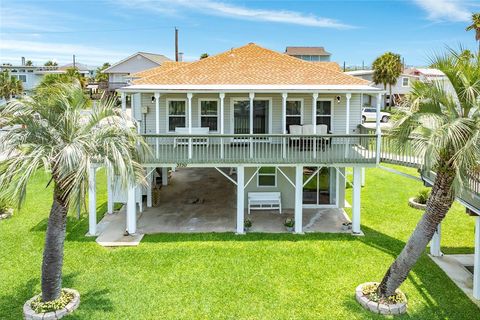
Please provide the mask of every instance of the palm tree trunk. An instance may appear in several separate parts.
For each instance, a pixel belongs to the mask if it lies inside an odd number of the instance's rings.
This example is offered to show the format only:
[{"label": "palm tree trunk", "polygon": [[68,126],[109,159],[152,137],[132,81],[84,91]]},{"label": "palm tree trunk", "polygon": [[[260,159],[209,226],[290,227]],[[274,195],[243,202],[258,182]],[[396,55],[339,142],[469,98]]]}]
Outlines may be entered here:
[{"label": "palm tree trunk", "polygon": [[44,248],[42,268],[42,279],[41,283],[42,291],[42,297],[43,301],[49,301],[57,299],[60,295],[62,286],[62,273],[64,246],[64,242],[66,233],[66,224],[68,208],[64,201],[60,198],[60,193],[56,187],[54,191],[53,201],[47,226],[45,248]]},{"label": "palm tree trunk", "polygon": [[449,210],[454,200],[451,188],[455,175],[452,170],[439,170],[428,201],[426,210],[407,243],[392,265],[390,266],[378,288],[378,294],[382,297],[386,298],[394,294],[396,289],[403,283],[408,274],[422,254],[428,244],[431,240],[439,224],[444,218]]}]

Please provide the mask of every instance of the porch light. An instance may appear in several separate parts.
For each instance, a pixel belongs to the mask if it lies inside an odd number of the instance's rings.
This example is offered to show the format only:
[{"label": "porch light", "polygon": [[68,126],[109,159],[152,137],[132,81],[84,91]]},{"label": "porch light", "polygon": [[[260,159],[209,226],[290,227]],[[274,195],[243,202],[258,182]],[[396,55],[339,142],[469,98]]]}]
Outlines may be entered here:
[{"label": "porch light", "polygon": [[336,98],[336,102],[339,103],[340,103],[341,99],[341,96],[337,95]]},{"label": "porch light", "polygon": [[151,98],[151,103],[153,104],[155,101],[155,97],[153,94]]}]

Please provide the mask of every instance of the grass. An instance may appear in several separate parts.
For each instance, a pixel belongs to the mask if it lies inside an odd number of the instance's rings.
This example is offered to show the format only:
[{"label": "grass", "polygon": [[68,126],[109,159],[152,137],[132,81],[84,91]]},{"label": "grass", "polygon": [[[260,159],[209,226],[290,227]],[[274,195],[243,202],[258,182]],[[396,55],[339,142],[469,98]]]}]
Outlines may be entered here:
[{"label": "grass", "polygon": [[[81,293],[81,306],[69,319],[353,319],[385,319],[363,310],[354,300],[354,289],[359,283],[381,279],[389,265],[400,251],[422,213],[407,206],[407,199],[423,187],[419,182],[378,169],[368,169],[366,186],[362,189],[362,227],[366,237],[353,237],[349,235],[321,234],[296,235],[254,234],[239,237],[232,234],[165,234],[146,236],[139,247],[110,249],[99,247],[93,239],[84,237],[88,227],[88,219],[84,214],[81,220],[69,216],[67,238],[65,246],[64,287],[76,288]],[[22,304],[40,291],[40,272],[46,222],[51,200],[51,189],[45,189],[46,177],[39,174],[30,184],[28,199],[23,209],[8,220],[0,221],[0,319],[19,319],[22,315]],[[479,310],[425,254],[401,288],[409,300],[408,314],[397,319],[478,319]],[[473,253],[473,219],[465,214],[462,207],[455,203],[442,228],[442,250],[447,253]],[[98,213],[104,213],[106,205],[105,176],[99,173],[98,198]],[[352,197],[350,188],[346,197]]]}]

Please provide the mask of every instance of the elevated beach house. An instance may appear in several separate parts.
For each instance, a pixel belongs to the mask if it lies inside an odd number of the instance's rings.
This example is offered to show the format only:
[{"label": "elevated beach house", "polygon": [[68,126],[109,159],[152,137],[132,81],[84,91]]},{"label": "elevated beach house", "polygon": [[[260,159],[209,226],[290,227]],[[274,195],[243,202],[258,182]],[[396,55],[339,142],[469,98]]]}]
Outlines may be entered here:
[{"label": "elevated beach house", "polygon": [[[128,95],[132,102],[132,115],[139,130],[153,150],[153,157],[144,164],[149,184],[157,180],[155,176],[162,175],[163,185],[167,184],[167,170],[186,167],[218,170],[217,178],[232,182],[236,206],[232,215],[232,231],[240,234],[244,233],[244,220],[250,211],[263,209],[294,212],[295,222],[294,233],[304,233],[302,214],[306,208],[329,208],[342,210],[345,205],[346,168],[353,168],[352,233],[360,233],[360,212],[362,168],[375,166],[379,162],[380,139],[379,118],[376,134],[360,134],[358,127],[362,121],[361,107],[368,96],[373,95],[380,101],[381,89],[370,86],[368,81],[345,74],[333,63],[309,62],[250,43],[195,62],[185,63],[167,62],[158,67],[135,74],[131,85],[119,89],[124,110]],[[137,210],[143,210],[141,197],[146,196],[146,207],[152,206],[152,187],[129,186],[128,190],[115,190],[115,177],[109,177],[109,197],[109,212],[113,201],[126,203],[126,229],[131,235],[137,232]],[[92,182],[90,201],[90,234],[96,234],[95,189]],[[207,188],[215,182],[205,180],[203,187]],[[95,182],[95,170],[91,169],[91,181]],[[217,202],[225,201],[219,197]]]}]

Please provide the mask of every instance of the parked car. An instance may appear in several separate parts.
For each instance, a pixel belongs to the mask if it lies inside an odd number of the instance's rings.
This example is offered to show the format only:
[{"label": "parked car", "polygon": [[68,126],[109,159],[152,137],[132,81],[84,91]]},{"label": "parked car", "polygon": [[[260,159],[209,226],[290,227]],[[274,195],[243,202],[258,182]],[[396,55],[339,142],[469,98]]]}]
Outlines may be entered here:
[{"label": "parked car", "polygon": [[[376,121],[376,110],[375,108],[371,108],[365,107],[367,108],[363,108],[362,113],[362,120],[363,122],[372,121]],[[381,122],[385,123],[389,121],[391,114],[386,112],[380,112],[380,118]]]}]

